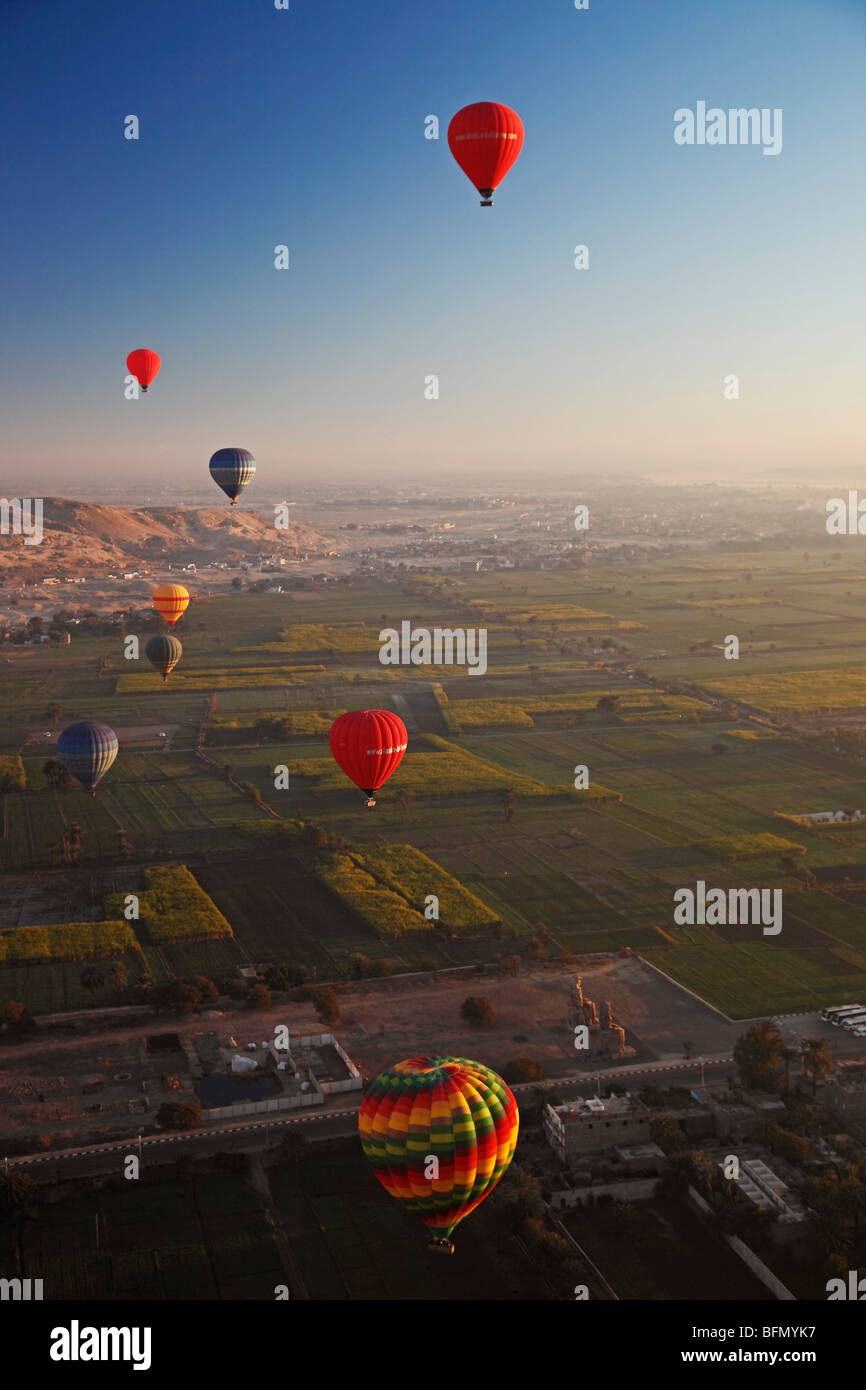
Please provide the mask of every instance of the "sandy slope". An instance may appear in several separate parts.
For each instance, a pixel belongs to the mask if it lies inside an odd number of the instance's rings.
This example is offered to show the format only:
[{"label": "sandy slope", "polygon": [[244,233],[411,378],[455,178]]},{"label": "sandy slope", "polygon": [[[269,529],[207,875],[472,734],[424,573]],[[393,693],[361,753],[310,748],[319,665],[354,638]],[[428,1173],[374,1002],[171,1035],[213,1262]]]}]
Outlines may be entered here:
[{"label": "sandy slope", "polygon": [[319,553],[331,547],[331,540],[308,526],[292,524],[288,531],[277,531],[272,516],[226,505],[206,508],[155,507],[131,509],[47,497],[44,501],[44,536],[40,545],[25,546],[23,536],[0,536],[0,567],[8,578],[60,573],[68,577],[100,574],[120,569],[137,568],[143,561],[165,561],[202,564],[212,561],[238,562],[263,553]]}]

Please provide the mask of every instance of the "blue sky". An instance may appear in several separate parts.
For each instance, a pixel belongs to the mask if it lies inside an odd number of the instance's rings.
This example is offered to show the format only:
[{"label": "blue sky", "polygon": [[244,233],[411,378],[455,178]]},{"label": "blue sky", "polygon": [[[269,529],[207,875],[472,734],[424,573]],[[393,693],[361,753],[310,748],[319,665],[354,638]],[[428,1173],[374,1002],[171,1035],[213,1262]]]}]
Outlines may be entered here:
[{"label": "blue sky", "polygon": [[[0,10],[0,95],[7,216],[2,239],[4,480],[46,492],[119,478],[198,482],[214,449],[240,444],[260,461],[255,490],[271,494],[320,479],[430,484],[450,475],[488,487],[547,474],[582,476],[610,472],[742,477],[787,466],[852,477],[863,455],[864,190],[866,21],[860,0],[736,0],[719,6],[687,0],[592,0],[584,13],[562,0],[294,0],[286,13],[267,0],[151,0],[145,5],[30,0]],[[460,105],[492,98],[516,107],[526,127],[525,151],[486,210],[447,150],[446,125]],[[711,105],[783,108],[783,152],[768,158],[756,147],[679,147],[673,141],[674,111],[704,99]],[[123,399],[126,352],[145,345],[161,353],[164,369],[145,400]],[[725,374],[741,376],[741,400],[723,400]],[[275,244],[290,246],[291,270],[273,269]],[[123,116],[140,117],[141,139],[123,139]],[[575,244],[590,246],[590,270],[573,269]],[[440,400],[424,400],[424,377],[440,376]],[[437,114],[440,141],[424,140],[424,118]]]}]

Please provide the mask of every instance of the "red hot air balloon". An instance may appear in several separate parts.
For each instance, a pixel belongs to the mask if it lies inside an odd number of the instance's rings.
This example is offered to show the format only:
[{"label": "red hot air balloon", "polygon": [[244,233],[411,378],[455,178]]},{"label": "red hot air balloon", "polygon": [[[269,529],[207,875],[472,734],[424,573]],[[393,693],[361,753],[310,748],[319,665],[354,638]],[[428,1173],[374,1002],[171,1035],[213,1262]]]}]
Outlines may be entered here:
[{"label": "red hot air balloon", "polygon": [[408,736],[405,724],[396,714],[383,710],[357,710],[345,712],[332,725],[329,736],[331,751],[336,761],[349,778],[367,795],[367,806],[375,806],[375,793],[390,777],[402,760],[407,748]]},{"label": "red hot air balloon", "polygon": [[160,369],[161,359],[155,351],[147,349],[140,349],[130,352],[126,360],[128,371],[137,378],[143,392],[147,392],[149,386],[153,381]]},{"label": "red hot air balloon", "polygon": [[455,159],[482,197],[481,206],[491,206],[494,191],[518,158],[524,142],[524,127],[518,114],[508,106],[493,102],[479,102],[468,105],[457,112],[449,124],[448,133],[449,148]]}]

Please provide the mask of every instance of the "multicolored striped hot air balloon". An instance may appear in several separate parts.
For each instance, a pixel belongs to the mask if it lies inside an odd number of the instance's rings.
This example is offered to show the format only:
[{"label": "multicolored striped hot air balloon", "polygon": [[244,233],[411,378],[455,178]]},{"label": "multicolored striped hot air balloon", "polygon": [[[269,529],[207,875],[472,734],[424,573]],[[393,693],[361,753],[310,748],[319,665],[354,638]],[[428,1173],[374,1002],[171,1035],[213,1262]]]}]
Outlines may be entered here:
[{"label": "multicolored striped hot air balloon", "polygon": [[359,1117],[359,1131],[363,1150],[381,1184],[408,1211],[419,1215],[430,1230],[430,1246],[453,1254],[451,1236],[457,1224],[491,1192],[511,1162],[517,1140],[519,1115],[515,1097],[499,1076],[481,1063],[457,1057],[417,1057],[397,1064],[373,1079],[362,1101]]},{"label": "multicolored striped hot air balloon", "polygon": [[241,490],[252,480],[256,470],[256,462],[251,452],[241,448],[223,448],[214,453],[209,462],[209,467],[212,478],[230,499],[234,507]]},{"label": "multicolored striped hot air balloon", "polygon": [[69,726],[60,733],[57,743],[58,757],[71,775],[93,794],[97,785],[114,762],[118,751],[118,741],[116,733],[107,725],[94,721],[81,721]]},{"label": "multicolored striped hot air balloon", "polygon": [[384,710],[357,710],[346,712],[337,718],[330,729],[329,740],[332,754],[343,771],[368,797],[367,806],[375,806],[375,791],[382,787],[403,759],[408,745],[408,734],[404,722],[394,713]]},{"label": "multicolored striped hot air balloon", "polygon": [[147,349],[138,349],[131,352],[125,361],[129,372],[136,377],[144,394],[148,391],[149,386],[155,378],[161,368],[161,359],[155,351]]},{"label": "multicolored striped hot air balloon", "polygon": [[167,583],[157,587],[152,596],[153,605],[164,619],[173,627],[186,610],[190,601],[190,595],[185,586],[173,583]]},{"label": "multicolored striped hot air balloon", "polygon": [[145,653],[148,660],[163,677],[164,682],[180,660],[183,652],[182,644],[178,638],[170,634],[159,634],[150,638],[146,644]]}]

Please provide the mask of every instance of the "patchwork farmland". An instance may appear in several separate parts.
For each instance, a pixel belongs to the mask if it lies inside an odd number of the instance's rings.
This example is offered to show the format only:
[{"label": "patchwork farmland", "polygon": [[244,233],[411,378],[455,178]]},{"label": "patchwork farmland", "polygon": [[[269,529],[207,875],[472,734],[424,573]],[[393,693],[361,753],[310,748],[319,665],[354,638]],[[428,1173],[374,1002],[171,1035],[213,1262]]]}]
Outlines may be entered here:
[{"label": "patchwork farmland", "polygon": [[[73,898],[97,921],[104,873],[184,864],[232,929],[225,938],[143,943],[160,978],[226,974],[245,961],[292,965],[315,979],[345,979],[355,956],[384,957],[394,971],[486,962],[505,956],[562,961],[597,952],[639,952],[734,1018],[819,1005],[866,984],[866,928],[856,891],[864,832],[845,825],[809,826],[789,819],[815,810],[866,804],[866,764],[855,733],[866,684],[848,643],[834,644],[826,606],[844,626],[854,614],[841,561],[809,579],[804,562],[784,552],[746,557],[740,569],[716,560],[663,561],[605,575],[611,582],[532,573],[463,577],[436,599],[412,597],[413,621],[490,623],[488,672],[381,667],[376,639],[382,618],[408,602],[382,581],[364,581],[317,596],[316,621],[287,626],[284,597],[244,594],[206,601],[188,624],[184,664],[165,686],[145,672],[124,672],[110,638],[29,654],[26,674],[11,668],[3,681],[4,756],[21,759],[27,787],[3,790],[0,858],[5,875],[35,875],[39,900],[15,900],[2,920],[7,929],[69,921]],[[373,705],[395,710],[410,729],[410,751],[372,812],[331,761],[326,731],[338,711]],[[718,888],[762,886],[784,890],[784,927],[778,940],[749,925],[675,926],[672,894],[700,879]],[[117,729],[122,751],[94,797],[50,782],[44,770],[56,751],[55,703],[66,718],[101,717]],[[36,1013],[84,1002],[73,961],[8,962],[0,967],[0,999],[20,999]],[[431,887],[447,873],[479,905],[473,929],[423,919],[424,885],[407,869],[406,846],[426,856]],[[706,636],[709,621],[720,633],[741,622],[744,639],[740,663],[727,662]],[[311,826],[345,846],[340,872],[308,840]],[[820,612],[812,612],[813,583],[821,588]]]}]

